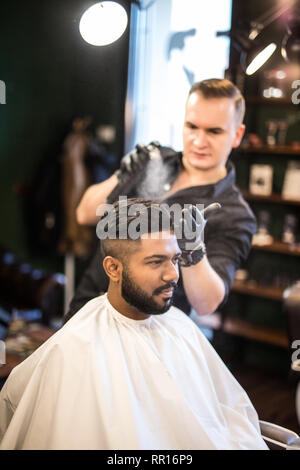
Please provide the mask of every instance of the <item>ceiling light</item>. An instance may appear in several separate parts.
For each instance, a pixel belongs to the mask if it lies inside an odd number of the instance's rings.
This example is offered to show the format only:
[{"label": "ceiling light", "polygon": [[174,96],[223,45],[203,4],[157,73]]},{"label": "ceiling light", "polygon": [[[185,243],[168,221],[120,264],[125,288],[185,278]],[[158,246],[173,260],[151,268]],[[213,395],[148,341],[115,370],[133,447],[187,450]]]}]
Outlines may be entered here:
[{"label": "ceiling light", "polygon": [[[252,75],[271,57],[277,48],[277,44],[273,42],[267,44],[262,42],[261,33],[271,24],[283,16],[290,14],[294,9],[296,4],[296,0],[286,0],[283,2],[278,2],[271,8],[263,13],[260,17],[253,21],[247,26],[240,30],[232,30],[225,32],[217,32],[217,36],[227,35],[232,39],[232,44],[240,53],[240,59],[242,67],[247,75]],[[300,13],[289,27],[288,32],[282,44],[282,54],[285,55],[286,60],[291,60],[300,62]]]},{"label": "ceiling light", "polygon": [[261,50],[255,54],[255,55],[251,61],[250,61],[248,57],[249,64],[246,68],[245,72],[246,72],[247,75],[251,75],[255,73],[271,56],[275,51],[277,47],[277,45],[273,42],[272,42]]},{"label": "ceiling light", "polygon": [[274,42],[266,44],[262,44],[256,39],[250,39],[249,37],[251,33],[247,34],[243,31],[231,31],[224,32],[217,32],[217,36],[227,35],[231,38],[232,44],[240,53],[240,62],[242,67],[244,71],[247,75],[251,75],[255,73],[271,56],[276,50],[277,46]]},{"label": "ceiling light", "polygon": [[84,40],[91,45],[100,46],[111,44],[121,37],[127,27],[128,19],[126,11],[123,6],[113,1],[104,1],[96,4],[87,9],[83,14],[80,20],[79,27],[80,33]]}]

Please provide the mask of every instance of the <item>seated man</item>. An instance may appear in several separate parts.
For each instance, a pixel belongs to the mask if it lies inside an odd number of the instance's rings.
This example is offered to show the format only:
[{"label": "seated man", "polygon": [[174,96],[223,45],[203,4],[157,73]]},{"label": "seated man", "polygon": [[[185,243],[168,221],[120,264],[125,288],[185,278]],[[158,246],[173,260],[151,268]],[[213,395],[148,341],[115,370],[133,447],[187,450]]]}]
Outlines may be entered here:
[{"label": "seated man", "polygon": [[[231,374],[212,347],[194,323],[181,311],[171,305],[178,278],[178,263],[183,255],[175,235],[173,222],[169,216],[168,228],[160,216],[158,224],[152,224],[154,212],[161,210],[159,203],[134,199],[116,203],[106,216],[102,217],[103,227],[108,227],[107,238],[102,240],[103,264],[109,280],[108,292],[90,301],[56,333],[11,373],[0,394],[0,449],[263,449],[267,448],[260,434],[257,415],[247,395]],[[126,228],[127,240],[123,235]]]}]

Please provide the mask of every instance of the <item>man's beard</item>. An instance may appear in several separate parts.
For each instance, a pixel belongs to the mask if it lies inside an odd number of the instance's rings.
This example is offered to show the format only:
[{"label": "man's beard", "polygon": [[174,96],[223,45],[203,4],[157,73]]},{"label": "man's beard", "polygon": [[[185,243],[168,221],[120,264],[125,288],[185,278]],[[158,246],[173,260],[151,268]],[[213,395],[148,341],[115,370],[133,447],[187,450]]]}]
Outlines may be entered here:
[{"label": "man's beard", "polygon": [[144,291],[140,287],[136,286],[129,276],[127,271],[123,270],[122,286],[121,288],[122,292],[122,296],[126,302],[145,314],[149,314],[153,315],[162,314],[168,311],[172,304],[173,296],[165,300],[163,305],[158,304],[153,298],[153,296],[158,294],[164,290],[173,287],[175,290],[177,283],[174,281],[169,282],[153,291],[152,296],[150,296]]}]

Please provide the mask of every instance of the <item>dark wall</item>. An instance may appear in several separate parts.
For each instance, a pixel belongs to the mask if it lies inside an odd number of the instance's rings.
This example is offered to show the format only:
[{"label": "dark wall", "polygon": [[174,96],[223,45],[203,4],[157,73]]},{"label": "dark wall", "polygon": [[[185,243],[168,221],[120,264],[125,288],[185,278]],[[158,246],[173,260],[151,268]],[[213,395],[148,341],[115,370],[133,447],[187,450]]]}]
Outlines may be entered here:
[{"label": "dark wall", "polygon": [[0,105],[0,211],[1,220],[0,243],[21,256],[30,257],[24,233],[26,223],[23,212],[22,193],[32,181],[39,166],[47,159],[56,158],[60,150],[62,141],[75,115],[89,114],[93,119],[93,124],[111,124],[116,126],[117,136],[114,151],[119,158],[123,151],[124,108],[127,73],[129,30],[114,44],[102,47],[91,46],[84,42],[79,33],[78,25],[81,14],[89,6],[96,2],[81,0],[29,0],[25,2],[12,0],[1,4],[0,27],[0,79],[6,83],[6,105]]}]

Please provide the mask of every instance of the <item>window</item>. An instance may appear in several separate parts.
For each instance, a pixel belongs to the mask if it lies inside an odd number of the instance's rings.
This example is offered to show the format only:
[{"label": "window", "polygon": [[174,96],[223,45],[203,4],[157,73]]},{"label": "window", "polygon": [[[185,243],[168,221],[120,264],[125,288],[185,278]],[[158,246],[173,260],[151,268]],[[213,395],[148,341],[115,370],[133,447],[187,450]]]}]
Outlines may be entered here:
[{"label": "window", "polygon": [[132,149],[137,142],[146,144],[153,140],[158,140],[164,145],[169,145],[177,150],[182,150],[182,131],[185,103],[189,89],[194,82],[207,78],[223,78],[229,61],[229,39],[225,37],[216,38],[216,32],[230,29],[232,0],[174,0],[149,0],[141,2],[142,8],[132,5],[127,102],[126,100],[126,151]]}]

